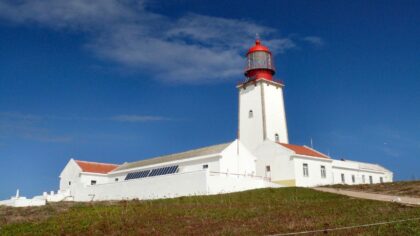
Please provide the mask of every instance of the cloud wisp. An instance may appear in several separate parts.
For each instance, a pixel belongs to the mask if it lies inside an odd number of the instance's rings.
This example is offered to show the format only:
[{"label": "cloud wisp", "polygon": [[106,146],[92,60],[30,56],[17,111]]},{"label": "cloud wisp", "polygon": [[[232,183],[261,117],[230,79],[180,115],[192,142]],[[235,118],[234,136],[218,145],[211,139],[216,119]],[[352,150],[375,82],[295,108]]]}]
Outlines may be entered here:
[{"label": "cloud wisp", "polygon": [[[169,82],[197,84],[210,81],[217,82],[228,80],[236,77],[242,73],[243,63],[243,53],[258,33],[264,36],[264,42],[276,52],[282,53],[296,47],[296,42],[290,37],[281,37],[276,29],[258,24],[245,20],[208,16],[190,13],[176,19],[155,13],[147,9],[147,1],[129,1],[105,0],[101,1],[79,0],[68,1],[64,0],[49,1],[43,0],[23,0],[16,2],[5,0],[0,0],[0,18],[19,24],[32,24],[57,30],[69,30],[86,33],[88,40],[85,46],[98,57],[109,60],[136,71],[148,72],[154,78]],[[319,37],[311,36],[299,41],[319,45],[322,41]]]},{"label": "cloud wisp", "polygon": [[148,115],[118,115],[106,117],[92,117],[70,116],[58,116],[26,114],[17,112],[0,112],[0,140],[5,140],[14,137],[41,142],[56,143],[64,143],[72,141],[75,138],[70,134],[64,133],[57,129],[58,128],[51,127],[51,123],[58,122],[95,122],[99,121],[108,122],[133,123],[160,122],[174,120],[168,117]]}]

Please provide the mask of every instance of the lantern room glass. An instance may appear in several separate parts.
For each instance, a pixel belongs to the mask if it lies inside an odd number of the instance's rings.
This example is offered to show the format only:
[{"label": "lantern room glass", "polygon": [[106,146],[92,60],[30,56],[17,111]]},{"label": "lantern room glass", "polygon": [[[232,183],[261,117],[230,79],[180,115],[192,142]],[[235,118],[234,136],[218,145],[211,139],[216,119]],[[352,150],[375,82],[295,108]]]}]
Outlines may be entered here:
[{"label": "lantern room glass", "polygon": [[248,54],[247,61],[247,66],[246,70],[259,69],[267,69],[274,70],[272,59],[272,57],[270,53],[263,51],[258,51]]}]

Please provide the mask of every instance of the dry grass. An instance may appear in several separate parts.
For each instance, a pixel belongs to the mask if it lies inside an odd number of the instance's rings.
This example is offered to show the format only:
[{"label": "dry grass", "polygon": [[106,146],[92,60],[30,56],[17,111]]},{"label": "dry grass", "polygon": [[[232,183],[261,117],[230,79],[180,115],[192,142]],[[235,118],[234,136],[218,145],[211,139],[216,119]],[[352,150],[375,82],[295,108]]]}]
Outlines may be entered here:
[{"label": "dry grass", "polygon": [[[0,234],[5,235],[245,235],[261,235],[345,226],[416,217],[420,217],[420,208],[403,206],[398,204],[358,199],[353,199],[343,196],[301,188],[282,188],[254,190],[238,193],[210,196],[184,197],[173,199],[146,201],[133,201],[63,204],[55,204],[44,207],[20,209],[0,208],[0,214],[3,220],[0,224]],[[335,232],[331,235],[420,235],[420,221],[407,222]]]},{"label": "dry grass", "polygon": [[352,185],[337,185],[325,186],[330,187],[343,189],[350,190],[366,192],[386,194],[389,195],[403,196],[414,197],[420,198],[420,181],[403,181],[399,182],[387,183],[378,184],[374,184]]}]

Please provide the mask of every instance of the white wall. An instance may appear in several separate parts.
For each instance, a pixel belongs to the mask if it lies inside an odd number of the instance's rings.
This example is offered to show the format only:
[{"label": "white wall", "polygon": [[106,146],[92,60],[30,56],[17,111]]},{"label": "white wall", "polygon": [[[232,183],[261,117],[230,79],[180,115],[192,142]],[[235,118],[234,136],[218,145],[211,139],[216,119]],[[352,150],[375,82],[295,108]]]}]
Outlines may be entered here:
[{"label": "white wall", "polygon": [[[256,158],[240,141],[236,140],[230,144],[226,149],[222,151],[221,155],[222,157],[220,160],[220,167],[219,172],[225,172],[239,174],[246,174],[255,175],[256,170],[255,166]],[[211,168],[210,171],[214,171]]]},{"label": "white wall", "polygon": [[[243,87],[239,88],[239,138],[242,143],[250,150],[252,150],[258,146],[264,139],[263,134],[263,126],[261,94],[261,83],[250,83]],[[249,116],[249,111],[252,110],[252,117]]]},{"label": "white wall", "polygon": [[264,91],[265,106],[266,120],[266,125],[267,139],[275,141],[275,134],[279,134],[279,141],[283,143],[289,143],[288,138],[287,124],[286,117],[284,101],[283,92],[283,87],[275,85],[268,83],[262,83]]},{"label": "white wall", "polygon": [[167,198],[181,196],[205,194],[207,193],[207,187],[206,180],[207,172],[202,170],[194,172],[157,176],[111,183],[82,187],[75,194],[74,201],[109,200],[138,199],[146,199]]},{"label": "white wall", "polygon": [[216,173],[211,173],[210,171],[208,178],[208,194],[216,194],[234,192],[243,191],[247,190],[254,189],[269,187],[280,187],[282,186],[264,180],[263,178],[254,177],[250,176],[232,175]]},{"label": "white wall", "polygon": [[[275,134],[279,134],[279,142],[288,143],[288,138],[286,118],[283,95],[283,87],[273,82],[262,80],[260,80],[254,83],[252,82],[244,86],[239,86],[239,137],[241,141],[248,149],[252,151],[264,141],[264,126],[263,119],[265,119],[265,128],[266,138],[275,142]],[[253,116],[249,117],[249,110],[253,110]]]},{"label": "white wall", "polygon": [[74,190],[79,188],[82,184],[80,180],[80,176],[79,176],[82,170],[81,169],[73,159],[70,159],[69,161],[63,170],[60,175],[60,191],[70,190],[70,192],[74,192]]},{"label": "white wall", "polygon": [[[392,176],[392,172],[384,171],[375,171],[364,169],[362,164],[370,165],[367,163],[361,163],[349,161],[333,160],[333,184],[347,184],[351,185],[360,184],[370,184],[369,176],[372,176],[372,184],[379,183],[382,176],[384,182],[393,182]],[[342,182],[341,174],[344,174],[344,182]],[[352,177],[352,176],[356,177],[354,183]],[[363,176],[365,177],[363,182]]]},{"label": "white wall", "polygon": [[[293,152],[274,142],[267,140],[259,146],[254,150],[254,155],[258,157],[256,164],[257,172],[257,176],[261,176],[271,178],[271,181],[294,180],[295,179],[294,172],[294,167],[292,161],[290,157],[293,153]],[[266,166],[270,166],[270,172],[266,172]]]},{"label": "white wall", "polygon": [[[323,158],[317,158],[313,157],[313,158],[296,155],[293,156],[294,167],[296,179],[296,186],[307,187],[317,186],[324,185],[328,185],[332,183],[333,179],[332,160]],[[303,171],[303,163],[308,165],[309,176],[304,176]],[[321,166],[325,166],[326,174],[325,178],[322,178],[321,173]]]},{"label": "white wall", "polygon": [[82,172],[80,175],[80,182],[84,185],[91,185],[91,181],[96,181],[96,184],[100,184],[107,183],[111,181],[114,181],[114,178],[111,179],[108,175],[104,174],[98,174],[94,173]]}]

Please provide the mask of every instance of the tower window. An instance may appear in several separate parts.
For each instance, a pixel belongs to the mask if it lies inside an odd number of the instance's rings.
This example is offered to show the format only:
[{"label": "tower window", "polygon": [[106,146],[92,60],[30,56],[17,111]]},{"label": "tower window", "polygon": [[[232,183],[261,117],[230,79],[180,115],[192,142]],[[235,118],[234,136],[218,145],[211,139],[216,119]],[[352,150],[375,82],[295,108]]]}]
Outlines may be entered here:
[{"label": "tower window", "polygon": [[304,163],[303,166],[303,176],[308,177],[309,175],[308,164]]},{"label": "tower window", "polygon": [[365,175],[362,175],[362,182],[365,183]]},{"label": "tower window", "polygon": [[383,177],[380,177],[380,183],[383,183]]},{"label": "tower window", "polygon": [[117,178],[115,178],[115,182],[118,182],[120,180]]},{"label": "tower window", "polygon": [[356,176],[352,175],[352,182],[355,183],[355,177]]},{"label": "tower window", "polygon": [[69,187],[71,185],[71,181],[69,181],[68,183]]},{"label": "tower window", "polygon": [[249,112],[249,118],[253,118],[253,111],[251,109]]},{"label": "tower window", "polygon": [[270,165],[267,165],[266,168],[266,172],[270,172],[271,170],[271,169]]},{"label": "tower window", "polygon": [[96,182],[98,181],[94,180],[91,180],[91,185],[96,185]]},{"label": "tower window", "polygon": [[275,141],[278,142],[279,142],[279,136],[276,132],[275,137]]},{"label": "tower window", "polygon": [[372,176],[369,176],[369,180],[370,184],[373,184],[373,180]]},{"label": "tower window", "polygon": [[343,172],[341,175],[341,179],[342,183],[345,183],[345,176]]},{"label": "tower window", "polygon": [[203,169],[208,169],[208,164],[205,164],[201,167],[203,167]]}]

